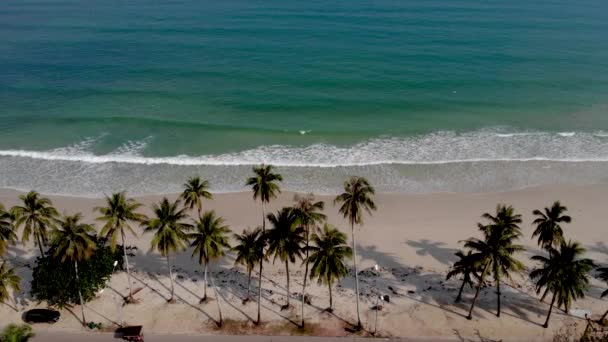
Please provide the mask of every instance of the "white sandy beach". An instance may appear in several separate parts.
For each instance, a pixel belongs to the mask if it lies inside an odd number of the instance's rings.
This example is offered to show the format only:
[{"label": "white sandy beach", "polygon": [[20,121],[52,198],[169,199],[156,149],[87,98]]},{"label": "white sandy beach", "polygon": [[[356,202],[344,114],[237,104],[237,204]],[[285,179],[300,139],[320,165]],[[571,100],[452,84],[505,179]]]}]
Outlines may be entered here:
[{"label": "white sandy beach", "polygon": [[[445,283],[445,274],[455,259],[454,252],[463,245],[458,241],[478,235],[476,225],[482,213],[494,211],[497,203],[512,204],[525,221],[522,227],[525,237],[521,242],[529,249],[518,257],[529,267],[533,266],[529,258],[540,251],[532,238],[532,210],[550,205],[555,200],[561,200],[568,208],[574,222],[564,228],[566,237],[580,242],[588,249],[588,256],[600,264],[608,262],[607,232],[602,219],[608,204],[608,185],[595,186],[553,186],[498,193],[468,194],[377,194],[378,211],[366,219],[364,227],[358,229],[358,250],[362,299],[361,314],[364,328],[374,330],[374,293],[390,294],[391,300],[379,314],[377,331],[384,336],[435,337],[481,336],[489,339],[523,340],[550,339],[556,330],[569,325],[585,326],[585,320],[564,314],[561,310],[555,310],[548,329],[541,328],[549,305],[538,301],[532,283],[526,275],[505,281],[503,288],[503,314],[499,319],[495,315],[496,296],[493,288],[483,289],[472,321],[465,320],[473,290],[466,288],[464,301],[456,306],[453,302],[460,285],[458,278]],[[218,330],[212,322],[218,318],[216,301],[198,304],[202,293],[202,267],[190,258],[191,251],[185,251],[172,257],[175,268],[177,303],[167,304],[169,284],[166,261],[156,253],[149,253],[151,233],[129,238],[129,244],[138,248],[130,262],[133,268],[133,288],[143,288],[136,296],[141,303],[123,306],[121,296],[127,293],[126,272],[118,272],[112,278],[104,292],[86,306],[87,320],[109,324],[113,322],[144,325],[147,332],[204,334],[227,333],[291,334],[300,318],[300,304],[294,297],[292,310],[279,311],[285,299],[285,276],[283,265],[265,266],[263,282],[262,317],[265,325],[255,328],[251,322],[256,318],[257,305],[252,300],[244,306],[241,302],[246,290],[246,273],[243,267],[233,267],[234,256],[228,255],[213,266],[213,275],[219,288],[223,313],[230,329]],[[345,325],[356,321],[354,279],[352,274],[336,286],[334,293],[334,315],[322,311],[328,306],[327,288],[314,283],[306,290],[312,297],[312,305],[306,305],[306,319],[319,335],[346,335]],[[213,209],[226,220],[235,233],[261,224],[261,205],[252,200],[250,193],[217,194],[214,200],[205,202],[204,209]],[[20,322],[24,310],[45,305],[32,302],[28,293],[32,267],[38,249],[31,245],[11,247],[8,256],[9,261],[20,266],[19,273],[24,279],[22,292],[14,295],[18,312],[6,305],[0,305],[0,325],[11,322]],[[93,207],[103,205],[102,199],[50,196],[61,213],[82,212],[87,222],[94,222]],[[601,315],[608,307],[608,301],[598,298],[607,285],[594,279],[585,299],[575,302],[573,309],[590,310],[593,316]],[[333,197],[318,196],[325,201],[328,220],[350,236],[350,228],[333,204]],[[76,316],[63,309],[61,320],[48,330],[82,330]],[[292,279],[291,291],[300,293],[303,273],[299,263],[290,267]],[[291,203],[294,193],[284,193],[267,207],[270,212]],[[17,203],[18,191],[1,190],[0,202],[9,207]],[[149,205],[162,196],[148,196],[137,199],[146,205],[144,213],[150,214]],[[257,274],[253,273],[252,290],[257,291]],[[378,275],[371,271],[374,264],[380,265],[381,270]]]}]

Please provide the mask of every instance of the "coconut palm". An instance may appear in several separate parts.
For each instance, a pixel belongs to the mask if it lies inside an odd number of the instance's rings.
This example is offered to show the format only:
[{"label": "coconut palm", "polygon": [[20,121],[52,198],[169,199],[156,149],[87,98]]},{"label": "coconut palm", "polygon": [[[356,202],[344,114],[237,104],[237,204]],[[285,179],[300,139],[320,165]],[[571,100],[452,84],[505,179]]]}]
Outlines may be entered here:
[{"label": "coconut palm", "polygon": [[230,231],[229,227],[224,224],[224,219],[216,216],[214,211],[206,211],[194,225],[194,232],[187,235],[191,242],[190,247],[194,247],[192,257],[198,254],[198,260],[200,264],[204,264],[204,294],[201,303],[207,300],[207,283],[208,265],[210,260],[218,258],[225,255],[225,250],[230,248],[227,235]]},{"label": "coconut palm", "polygon": [[275,198],[280,191],[280,188],[277,182],[281,182],[283,179],[281,175],[273,172],[273,165],[265,165],[263,164],[258,167],[254,167],[253,170],[254,176],[247,179],[246,185],[252,187],[253,195],[253,199],[257,201],[258,197],[262,203],[262,232],[265,232],[266,213],[265,212],[265,203],[269,203],[271,198]]},{"label": "coconut palm", "polygon": [[[598,273],[599,271],[598,277],[602,280],[608,282],[608,267],[601,267],[603,268],[598,268]],[[608,309],[602,316],[599,321],[602,322],[603,322],[608,315]],[[602,298],[608,295],[608,289],[601,294],[601,298]]]},{"label": "coconut palm", "polygon": [[0,341],[5,342],[27,342],[31,338],[35,336],[30,325],[25,324],[19,325],[14,324],[10,324],[4,328],[0,334]]},{"label": "coconut palm", "polygon": [[361,328],[361,323],[359,305],[359,285],[356,258],[357,260],[356,249],[356,236],[354,228],[354,224],[363,225],[363,215],[364,211],[371,215],[372,211],[377,209],[372,196],[375,194],[375,190],[368,180],[362,177],[353,176],[344,183],[344,192],[336,197],[333,203],[341,203],[339,211],[349,222],[351,226],[352,242],[352,247],[354,255],[353,261],[356,284],[356,297],[357,319],[357,328]]},{"label": "coconut palm", "polygon": [[[320,223],[326,220],[326,216],[322,212],[324,208],[324,202],[320,201],[315,202],[314,195],[310,194],[304,196],[296,195],[294,198],[295,202],[294,209],[298,224],[304,229],[304,233],[305,245],[304,250],[306,254],[304,260],[307,260],[309,255],[309,241],[311,230],[317,230]],[[303,281],[301,303],[301,316],[302,318],[301,327],[304,327],[305,321],[304,308],[306,293],[306,284],[308,276],[309,264],[305,261],[305,271]]]},{"label": "coconut palm", "polygon": [[292,208],[284,207],[276,215],[271,213],[267,215],[268,221],[272,224],[272,228],[268,232],[268,247],[267,254],[273,256],[273,263],[278,259],[285,264],[286,270],[287,288],[286,286],[287,304],[282,308],[288,308],[290,304],[290,284],[289,263],[294,263],[297,258],[302,258],[302,253],[303,233],[304,229],[297,224],[297,218]]},{"label": "coconut palm", "polygon": [[563,231],[560,223],[570,223],[572,219],[567,215],[562,215],[567,211],[566,207],[561,205],[560,201],[556,201],[550,208],[544,208],[544,213],[539,210],[534,210],[533,214],[538,217],[532,223],[537,226],[533,233],[532,238],[538,236],[538,245],[545,249],[547,249],[552,246],[559,247],[563,241]]},{"label": "coconut palm", "polygon": [[201,181],[200,177],[191,177],[184,185],[184,190],[180,196],[184,201],[184,205],[190,209],[197,208],[199,218],[202,214],[202,199],[212,199],[212,194],[208,191],[209,185],[209,181],[205,180]]},{"label": "coconut palm", "polygon": [[0,303],[4,303],[9,297],[9,289],[12,289],[13,292],[17,292],[20,291],[20,282],[21,280],[19,276],[15,274],[16,268],[9,268],[7,263],[5,260],[0,266]]},{"label": "coconut palm", "polygon": [[154,236],[151,241],[151,251],[158,250],[162,256],[166,258],[169,272],[171,287],[171,296],[168,302],[173,302],[174,296],[174,288],[170,258],[170,254],[185,249],[188,237],[186,231],[192,227],[188,224],[182,222],[187,216],[184,209],[179,209],[180,201],[170,202],[165,196],[159,204],[154,204],[152,207],[155,217],[144,220],[141,224],[144,228],[144,232],[154,232]]},{"label": "coconut palm", "polygon": [[587,288],[589,283],[588,273],[593,267],[593,261],[582,257],[586,250],[579,243],[568,241],[562,241],[559,250],[550,245],[546,248],[549,253],[548,257],[540,255],[533,256],[532,259],[541,263],[541,267],[532,271],[530,275],[532,279],[536,281],[536,289],[539,294],[544,287],[553,293],[552,299],[546,320],[543,327],[547,328],[553,307],[556,301],[558,308],[563,305],[567,313],[572,302],[579,298],[584,298],[584,292]]},{"label": "coconut palm", "polygon": [[23,206],[15,206],[10,210],[15,216],[15,225],[18,229],[23,225],[23,230],[22,241],[25,242],[29,241],[30,236],[33,235],[35,240],[35,244],[39,247],[41,256],[45,255],[42,247],[47,245],[47,230],[53,228],[56,224],[58,213],[52,206],[51,200],[40,196],[40,194],[31,190],[28,194],[18,196],[23,203]]},{"label": "coconut palm", "polygon": [[460,259],[456,261],[446,276],[446,281],[453,277],[457,275],[463,275],[462,283],[455,301],[457,303],[461,301],[464,288],[467,283],[472,289],[474,285],[472,276],[479,280],[479,275],[478,273],[480,269],[478,260],[476,260],[476,257],[472,255],[472,251],[467,251],[469,252],[465,255],[463,251],[459,251],[454,254]]},{"label": "coconut palm", "polygon": [[17,237],[15,233],[14,224],[14,216],[9,212],[7,212],[2,204],[0,204],[0,259],[7,251],[9,245],[13,245],[17,242]]},{"label": "coconut palm", "polygon": [[329,224],[325,224],[320,234],[313,233],[312,238],[313,245],[308,247],[311,252],[305,263],[312,264],[310,279],[317,278],[319,284],[324,284],[328,286],[329,292],[329,312],[333,311],[333,307],[332,286],[335,281],[348,274],[348,269],[345,263],[346,259],[352,257],[352,248],[347,245],[347,239],[345,234]]},{"label": "coconut palm", "polygon": [[465,246],[473,251],[471,257],[483,267],[476,293],[469,311],[468,319],[472,319],[472,313],[487,271],[491,270],[496,284],[497,302],[497,317],[500,317],[501,308],[500,295],[500,283],[502,276],[509,277],[511,271],[519,271],[524,268],[523,264],[512,255],[517,252],[524,251],[525,247],[513,243],[522,236],[518,224],[521,224],[521,216],[514,213],[514,209],[510,206],[499,205],[496,210],[496,217],[486,212],[482,217],[491,222],[485,225],[481,224],[477,224],[484,236],[484,240],[472,238],[466,241]]},{"label": "coconut palm", "polygon": [[[93,235],[95,231],[92,225],[81,222],[82,218],[82,214],[78,213],[71,216],[65,216],[59,220],[58,225],[52,232],[52,244],[55,248],[54,256],[59,258],[61,262],[73,262],[75,269],[76,282],[78,282],[78,263],[87,260],[93,254],[97,247]],[[84,305],[80,289],[78,289],[79,294],[83,325],[86,325],[86,320],[84,314]]]},{"label": "coconut palm", "polygon": [[132,300],[132,287],[130,274],[130,270],[126,248],[125,236],[127,232],[135,236],[137,235],[129,224],[130,222],[139,223],[145,220],[145,216],[135,211],[142,206],[133,199],[127,198],[125,192],[119,192],[106,197],[106,207],[96,207],[95,210],[100,212],[102,216],[98,217],[97,220],[105,222],[99,234],[110,242],[111,251],[115,251],[118,237],[120,235],[127,273],[129,294],[126,298],[128,302]]},{"label": "coconut palm", "polygon": [[260,228],[250,231],[246,230],[241,234],[235,234],[233,235],[237,242],[232,248],[236,253],[235,265],[242,265],[246,267],[248,276],[247,287],[247,295],[244,301],[248,301],[250,297],[251,278],[252,270],[259,261],[259,254],[256,248],[256,243],[262,233]]}]

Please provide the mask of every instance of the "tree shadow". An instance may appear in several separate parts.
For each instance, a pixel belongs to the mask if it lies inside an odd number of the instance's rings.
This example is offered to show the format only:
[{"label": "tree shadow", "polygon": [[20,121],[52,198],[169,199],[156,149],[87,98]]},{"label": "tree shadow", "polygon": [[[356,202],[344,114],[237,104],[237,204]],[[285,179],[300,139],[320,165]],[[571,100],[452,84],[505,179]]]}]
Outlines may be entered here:
[{"label": "tree shadow", "polygon": [[423,239],[418,241],[409,240],[404,243],[412,247],[417,249],[416,254],[422,256],[431,256],[441,263],[445,265],[450,265],[455,262],[458,258],[454,255],[458,250],[456,249],[443,247],[445,243],[437,241],[431,241],[427,239]]},{"label": "tree shadow", "polygon": [[501,342],[502,340],[503,339],[497,340],[496,340],[488,338],[482,336],[478,329],[475,329],[475,335],[478,339],[473,339],[465,337],[461,335],[458,329],[453,329],[454,333],[459,341],[464,342]]}]

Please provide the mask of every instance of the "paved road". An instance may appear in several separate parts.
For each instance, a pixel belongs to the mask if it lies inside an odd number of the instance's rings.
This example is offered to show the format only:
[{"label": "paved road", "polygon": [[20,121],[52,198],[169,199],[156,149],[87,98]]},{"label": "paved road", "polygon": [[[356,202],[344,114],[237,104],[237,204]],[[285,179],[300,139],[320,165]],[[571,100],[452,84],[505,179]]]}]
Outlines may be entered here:
[{"label": "paved road", "polygon": [[[202,342],[206,341],[221,342],[309,342],[352,342],[369,341],[372,339],[349,337],[319,337],[297,336],[220,336],[222,335],[206,336],[172,335],[154,335],[146,334],[145,342],[163,342],[167,341],[174,342]],[[84,341],[91,342],[119,342],[120,340],[114,338],[113,334],[105,333],[76,333],[54,332],[43,330],[35,330],[36,336],[32,341],[37,342],[80,342]],[[398,341],[410,342],[419,341],[441,341],[443,340],[434,338],[432,339],[399,339]],[[388,339],[374,339],[374,341],[388,341]],[[455,339],[446,339],[442,341],[452,341]],[[389,341],[395,341],[394,338]]]}]

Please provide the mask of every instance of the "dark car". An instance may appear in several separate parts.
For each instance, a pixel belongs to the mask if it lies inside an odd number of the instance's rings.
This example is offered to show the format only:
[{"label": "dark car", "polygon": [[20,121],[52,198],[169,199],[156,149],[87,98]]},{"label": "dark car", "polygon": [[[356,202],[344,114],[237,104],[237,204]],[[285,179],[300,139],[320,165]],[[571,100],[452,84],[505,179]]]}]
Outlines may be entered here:
[{"label": "dark car", "polygon": [[47,323],[51,324],[57,322],[60,317],[60,313],[57,311],[49,309],[33,309],[24,313],[23,320],[28,323]]}]

